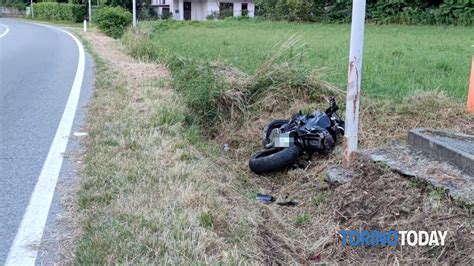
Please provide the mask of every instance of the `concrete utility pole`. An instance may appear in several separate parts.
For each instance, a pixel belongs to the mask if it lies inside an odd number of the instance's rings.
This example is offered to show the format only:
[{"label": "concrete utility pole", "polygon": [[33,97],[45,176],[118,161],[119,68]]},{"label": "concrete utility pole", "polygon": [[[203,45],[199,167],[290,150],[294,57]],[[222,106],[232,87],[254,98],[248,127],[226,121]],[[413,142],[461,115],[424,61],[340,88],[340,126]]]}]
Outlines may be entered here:
[{"label": "concrete utility pole", "polygon": [[361,80],[362,60],[364,40],[364,30],[365,18],[366,0],[354,0],[352,7],[352,19],[350,45],[348,73],[348,79],[346,101],[345,128],[344,141],[344,153],[346,166],[349,165],[353,157],[353,152],[357,151],[358,139],[359,110],[360,96]]},{"label": "concrete utility pole", "polygon": [[32,10],[30,10],[32,18],[34,18],[33,4],[33,0],[30,0],[30,9]]},{"label": "concrete utility pole", "polygon": [[88,15],[89,23],[91,23],[92,19],[92,11],[91,0],[88,0]]},{"label": "concrete utility pole", "polygon": [[132,4],[133,18],[133,27],[136,27],[137,22],[136,15],[136,0],[132,0]]}]

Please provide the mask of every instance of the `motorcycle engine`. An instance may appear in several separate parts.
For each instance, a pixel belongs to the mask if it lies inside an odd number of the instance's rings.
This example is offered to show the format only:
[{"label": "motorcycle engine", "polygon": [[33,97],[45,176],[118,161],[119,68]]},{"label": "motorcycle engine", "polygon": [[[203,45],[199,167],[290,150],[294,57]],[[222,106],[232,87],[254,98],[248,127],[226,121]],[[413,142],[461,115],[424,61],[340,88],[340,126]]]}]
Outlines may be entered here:
[{"label": "motorcycle engine", "polygon": [[324,153],[325,149],[323,142],[324,138],[330,135],[327,129],[331,126],[331,122],[329,117],[326,114],[319,111],[315,111],[311,116],[308,116],[305,125],[298,130],[300,139],[304,150],[311,153]]}]

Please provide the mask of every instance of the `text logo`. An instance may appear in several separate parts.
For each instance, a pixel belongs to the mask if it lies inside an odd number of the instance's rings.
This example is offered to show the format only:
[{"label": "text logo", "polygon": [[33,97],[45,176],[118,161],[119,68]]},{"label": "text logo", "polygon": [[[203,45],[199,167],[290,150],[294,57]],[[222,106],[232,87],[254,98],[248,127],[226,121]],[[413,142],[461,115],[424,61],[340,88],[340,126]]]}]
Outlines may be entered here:
[{"label": "text logo", "polygon": [[390,246],[394,247],[398,245],[405,246],[405,245],[414,246],[444,246],[447,234],[447,231],[433,231],[429,232],[425,231],[401,231],[389,230],[391,231],[367,230],[341,230],[340,233],[342,240],[342,246],[344,247],[348,245],[354,247],[383,247]]}]

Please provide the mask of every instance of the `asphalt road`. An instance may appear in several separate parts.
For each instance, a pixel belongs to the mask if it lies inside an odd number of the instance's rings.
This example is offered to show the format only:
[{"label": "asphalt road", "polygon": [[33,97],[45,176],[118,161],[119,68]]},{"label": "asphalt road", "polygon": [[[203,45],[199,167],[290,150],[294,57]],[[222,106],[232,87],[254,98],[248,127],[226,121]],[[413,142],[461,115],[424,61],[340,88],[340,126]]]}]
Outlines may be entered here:
[{"label": "asphalt road", "polygon": [[[4,264],[37,180],[40,174],[65,108],[77,70],[79,53],[77,45],[69,35],[56,29],[19,21],[0,19],[0,265]],[[87,57],[83,86],[78,111],[82,114],[74,121],[73,130],[79,127],[82,119],[85,105],[90,94],[92,81],[92,68],[91,59]],[[49,212],[57,212],[59,207],[54,207]],[[71,172],[63,167],[61,172]],[[53,202],[53,206],[59,206],[57,202]],[[58,182],[62,182],[60,174]],[[59,200],[55,194],[55,201]]]}]

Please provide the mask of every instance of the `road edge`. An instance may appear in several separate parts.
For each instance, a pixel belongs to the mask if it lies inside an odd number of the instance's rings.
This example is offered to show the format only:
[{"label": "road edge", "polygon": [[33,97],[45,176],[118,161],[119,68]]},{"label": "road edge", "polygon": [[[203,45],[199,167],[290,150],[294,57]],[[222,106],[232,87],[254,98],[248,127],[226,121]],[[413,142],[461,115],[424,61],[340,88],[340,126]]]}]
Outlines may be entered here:
[{"label": "road edge", "polygon": [[83,45],[76,36],[65,30],[52,26],[38,23],[28,22],[23,22],[50,28],[62,32],[71,37],[77,46],[79,55],[76,73],[66,105],[55,135],[37,182],[35,186],[28,205],[8,254],[5,265],[34,265],[38,254],[38,247],[41,242],[49,213],[50,206],[53,199],[57,182],[64,159],[63,155],[66,150],[79,101],[85,70],[85,53]]}]

